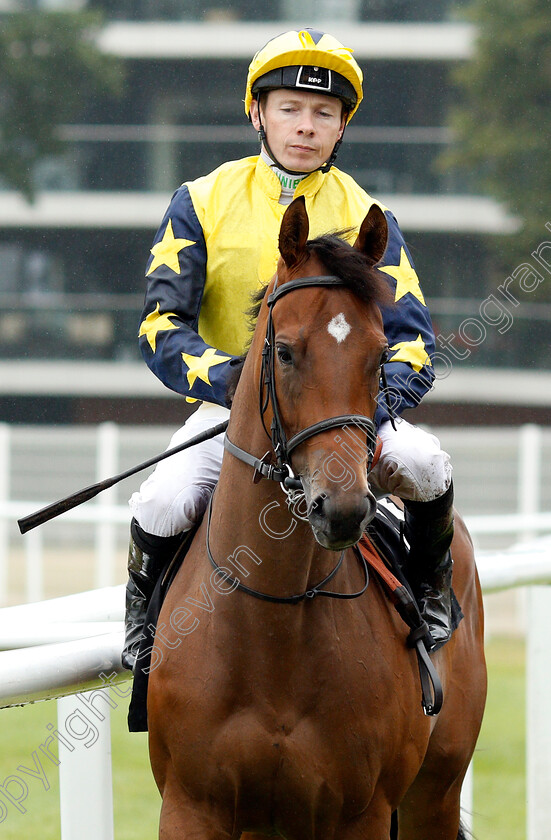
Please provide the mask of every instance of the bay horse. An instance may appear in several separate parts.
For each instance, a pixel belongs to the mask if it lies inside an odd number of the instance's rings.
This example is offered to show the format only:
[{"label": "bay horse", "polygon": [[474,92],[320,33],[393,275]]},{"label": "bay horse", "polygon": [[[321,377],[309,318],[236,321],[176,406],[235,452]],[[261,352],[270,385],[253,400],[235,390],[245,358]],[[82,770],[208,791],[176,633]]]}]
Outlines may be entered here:
[{"label": "bay horse", "polygon": [[[296,199],[285,212],[280,232],[278,269],[265,294],[233,401],[222,470],[210,507],[169,590],[160,616],[149,681],[148,710],[151,766],[161,794],[160,837],[164,840],[252,840],[275,835],[296,840],[388,840],[397,815],[399,840],[454,840],[464,836],[460,827],[460,790],[476,742],[484,707],[486,683],[481,596],[470,539],[459,515],[455,521],[453,585],[465,616],[450,641],[432,656],[443,683],[444,703],[438,717],[424,715],[415,653],[406,644],[408,630],[374,574],[367,587],[363,569],[351,547],[359,540],[376,507],[367,478],[374,445],[374,416],[381,367],[387,348],[380,309],[387,287],[374,267],[383,255],[387,235],[385,215],[374,205],[363,222],[355,248],[333,235],[308,242],[309,223],[303,199]],[[343,597],[313,597],[333,592]]]}]

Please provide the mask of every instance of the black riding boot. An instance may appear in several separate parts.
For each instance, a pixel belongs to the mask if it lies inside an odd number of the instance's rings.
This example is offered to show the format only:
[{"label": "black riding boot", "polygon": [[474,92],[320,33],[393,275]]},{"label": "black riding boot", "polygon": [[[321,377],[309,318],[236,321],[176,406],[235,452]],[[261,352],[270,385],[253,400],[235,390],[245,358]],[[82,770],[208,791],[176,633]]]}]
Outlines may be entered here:
[{"label": "black riding boot", "polygon": [[453,483],[442,496],[428,502],[404,501],[405,515],[404,535],[410,547],[407,562],[407,576],[422,615],[428,625],[434,643],[431,649],[436,649],[448,641],[452,633],[451,593],[452,563],[450,548],[454,530],[453,519]]},{"label": "black riding boot", "polygon": [[162,537],[149,534],[142,530],[133,518],[131,525],[131,534],[129,547],[128,566],[129,578],[126,589],[125,640],[121,658],[123,667],[129,670],[133,670],[138,652],[148,605],[159,577],[172,559],[182,540],[182,536]]}]

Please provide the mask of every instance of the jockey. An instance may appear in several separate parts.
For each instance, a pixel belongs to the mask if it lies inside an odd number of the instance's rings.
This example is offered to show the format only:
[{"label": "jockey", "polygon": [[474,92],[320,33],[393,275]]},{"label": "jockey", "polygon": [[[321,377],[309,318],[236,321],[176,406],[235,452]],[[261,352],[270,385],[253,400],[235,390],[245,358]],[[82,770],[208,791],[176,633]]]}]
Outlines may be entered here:
[{"label": "jockey", "polygon": [[[285,208],[298,194],[305,197],[312,238],[334,229],[352,229],[354,238],[372,203],[382,206],[388,225],[388,245],[379,267],[394,292],[395,305],[382,311],[389,348],[384,399],[380,400],[375,419],[383,445],[380,459],[370,474],[370,485],[381,494],[393,493],[404,501],[409,577],[436,647],[444,643],[451,634],[450,588],[452,563],[449,548],[453,532],[451,461],[434,437],[399,417],[404,410],[416,406],[433,383],[434,336],[427,307],[407,248],[395,217],[334,164],[346,127],[362,100],[362,72],[349,50],[330,35],[312,28],[280,34],[256,53],[249,67],[244,109],[259,136],[260,154],[223,164],[208,175],[184,184],[175,192],[154,241],[146,271],[147,287],[139,340],[146,363],[166,386],[185,396],[189,402],[201,402],[198,409],[172,438],[171,447],[228,418],[227,381],[249,338],[247,316],[251,295],[275,273],[278,257],[278,233]],[[162,461],[131,498],[132,521],[126,606],[126,635],[122,664],[133,669],[152,588],[184,537],[202,517],[219,475],[223,452],[223,435]]]}]

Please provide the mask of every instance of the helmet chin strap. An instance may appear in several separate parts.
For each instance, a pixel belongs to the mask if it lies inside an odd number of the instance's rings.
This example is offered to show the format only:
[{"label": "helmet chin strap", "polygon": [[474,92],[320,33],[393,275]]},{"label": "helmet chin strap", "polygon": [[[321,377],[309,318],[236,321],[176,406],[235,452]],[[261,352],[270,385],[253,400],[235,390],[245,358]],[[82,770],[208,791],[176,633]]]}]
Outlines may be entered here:
[{"label": "helmet chin strap", "polygon": [[336,143],[328,160],[320,166],[313,170],[299,171],[295,170],[291,170],[281,164],[273,153],[268,142],[266,133],[261,119],[260,102],[258,108],[258,117],[259,123],[258,136],[266,151],[278,168],[291,175],[301,175],[310,174],[318,170],[325,174],[330,170],[336,159],[344,135],[344,131],[346,127],[346,121],[341,137]]}]

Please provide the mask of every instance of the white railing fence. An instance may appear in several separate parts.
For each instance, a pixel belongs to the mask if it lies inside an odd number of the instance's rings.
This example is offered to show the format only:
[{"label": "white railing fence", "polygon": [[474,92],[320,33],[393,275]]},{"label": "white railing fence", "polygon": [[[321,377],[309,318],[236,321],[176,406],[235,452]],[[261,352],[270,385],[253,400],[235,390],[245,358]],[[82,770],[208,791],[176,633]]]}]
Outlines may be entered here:
[{"label": "white railing fence", "polygon": [[[24,554],[24,601],[35,602],[44,599],[46,582],[45,546],[62,544],[82,547],[84,540],[93,551],[93,588],[102,588],[118,582],[130,517],[126,500],[140,480],[140,475],[102,493],[92,501],[21,537],[16,532],[15,521],[80,488],[106,478],[162,450],[169,440],[169,429],[159,429],[150,431],[104,423],[94,429],[20,428],[0,424],[0,606],[8,603],[8,575],[10,551],[16,548]],[[475,430],[449,429],[435,430],[452,455],[457,499],[477,548],[505,546],[551,531],[551,431],[530,424],[514,429]]]}]

